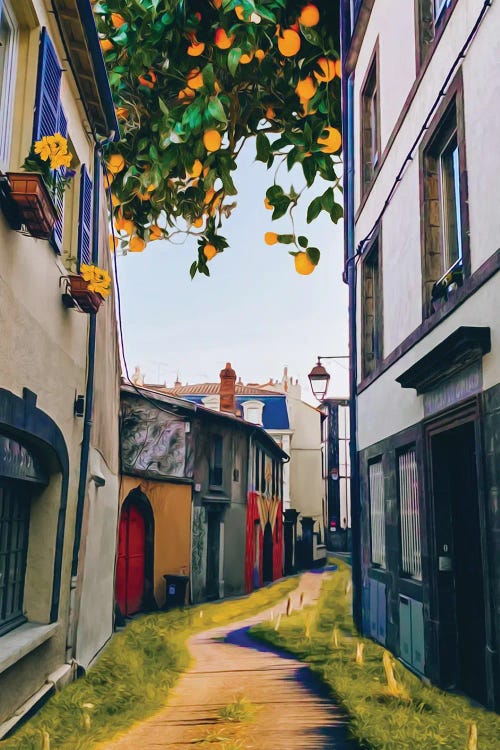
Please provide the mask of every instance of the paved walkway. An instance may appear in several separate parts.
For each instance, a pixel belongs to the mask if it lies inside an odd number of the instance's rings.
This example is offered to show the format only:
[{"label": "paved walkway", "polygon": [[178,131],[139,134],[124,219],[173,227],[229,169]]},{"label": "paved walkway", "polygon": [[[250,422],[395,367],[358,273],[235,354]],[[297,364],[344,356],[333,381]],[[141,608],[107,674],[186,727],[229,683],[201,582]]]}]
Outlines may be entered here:
[{"label": "paved walkway", "polygon": [[[126,734],[103,746],[107,750],[184,750],[197,747],[218,750],[273,750],[282,748],[288,750],[353,750],[355,746],[347,740],[345,716],[317,683],[306,665],[284,654],[274,652],[252,641],[247,634],[248,627],[270,617],[269,610],[242,622],[204,632],[191,638],[188,643],[194,662],[190,671],[183,675],[171,693],[166,707],[149,719],[135,726]],[[253,703],[256,709],[251,719],[245,723],[228,722],[220,719],[219,710],[241,697]],[[299,607],[300,595],[304,593],[304,604],[312,603],[318,596],[324,574],[306,573],[301,578],[299,588],[292,593],[293,608]],[[274,608],[274,617],[286,610],[286,600]]]}]

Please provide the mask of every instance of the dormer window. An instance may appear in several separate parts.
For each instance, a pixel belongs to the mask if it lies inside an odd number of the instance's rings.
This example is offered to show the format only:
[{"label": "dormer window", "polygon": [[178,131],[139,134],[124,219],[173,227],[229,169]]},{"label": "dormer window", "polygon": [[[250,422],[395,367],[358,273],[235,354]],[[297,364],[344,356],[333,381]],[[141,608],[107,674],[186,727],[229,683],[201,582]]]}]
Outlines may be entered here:
[{"label": "dormer window", "polygon": [[220,395],[210,395],[202,398],[202,405],[207,408],[217,411],[220,411]]},{"label": "dormer window", "polygon": [[265,405],[263,402],[256,400],[249,400],[242,403],[243,411],[243,417],[245,420],[254,424],[262,426],[263,422],[263,409]]}]

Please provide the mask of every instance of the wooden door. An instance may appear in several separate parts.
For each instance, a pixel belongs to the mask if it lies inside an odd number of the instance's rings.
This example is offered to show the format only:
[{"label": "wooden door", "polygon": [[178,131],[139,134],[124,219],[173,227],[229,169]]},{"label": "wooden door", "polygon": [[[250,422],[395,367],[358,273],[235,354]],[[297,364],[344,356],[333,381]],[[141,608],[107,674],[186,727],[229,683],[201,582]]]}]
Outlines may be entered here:
[{"label": "wooden door", "polygon": [[130,503],[123,508],[120,517],[116,585],[116,600],[123,615],[130,615],[139,611],[143,602],[145,579],[145,525],[144,516],[136,505]]}]

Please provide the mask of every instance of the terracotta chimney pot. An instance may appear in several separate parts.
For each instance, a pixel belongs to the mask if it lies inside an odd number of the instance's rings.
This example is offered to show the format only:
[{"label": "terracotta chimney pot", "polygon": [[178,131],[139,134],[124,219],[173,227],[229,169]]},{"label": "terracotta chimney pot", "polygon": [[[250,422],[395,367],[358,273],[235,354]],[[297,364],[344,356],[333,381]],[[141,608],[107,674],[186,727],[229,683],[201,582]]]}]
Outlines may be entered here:
[{"label": "terracotta chimney pot", "polygon": [[225,368],[220,373],[220,411],[236,413],[235,396],[236,372],[231,368],[231,363],[227,362]]}]

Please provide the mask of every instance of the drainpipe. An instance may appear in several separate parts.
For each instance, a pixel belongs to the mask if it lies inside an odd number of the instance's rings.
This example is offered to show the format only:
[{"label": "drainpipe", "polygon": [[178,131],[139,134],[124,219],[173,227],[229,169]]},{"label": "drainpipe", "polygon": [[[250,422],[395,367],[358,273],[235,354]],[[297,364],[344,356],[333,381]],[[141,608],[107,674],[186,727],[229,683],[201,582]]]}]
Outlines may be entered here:
[{"label": "drainpipe", "polygon": [[345,262],[344,281],[348,284],[349,326],[349,377],[350,453],[351,475],[350,485],[351,495],[351,523],[352,535],[351,552],[352,556],[353,618],[358,631],[362,633],[362,601],[360,495],[359,468],[357,445],[357,299],[354,210],[354,73],[347,75],[345,64],[351,36],[350,4],[348,0],[343,0],[341,7],[341,45],[343,65],[342,86],[344,146],[344,228]]},{"label": "drainpipe", "polygon": [[[85,502],[87,490],[87,480],[89,460],[94,390],[96,335],[96,313],[91,313],[89,321],[88,347],[87,354],[87,379],[85,395],[85,413],[84,418],[77,501],[71,575],[70,604],[67,645],[67,662],[75,658],[77,625],[79,616],[79,601],[77,590],[79,558]],[[95,143],[94,150],[93,191],[92,222],[92,262],[97,264],[99,257],[100,184],[100,175],[101,165],[100,152],[103,144]],[[113,139],[113,132],[108,140]]]}]

